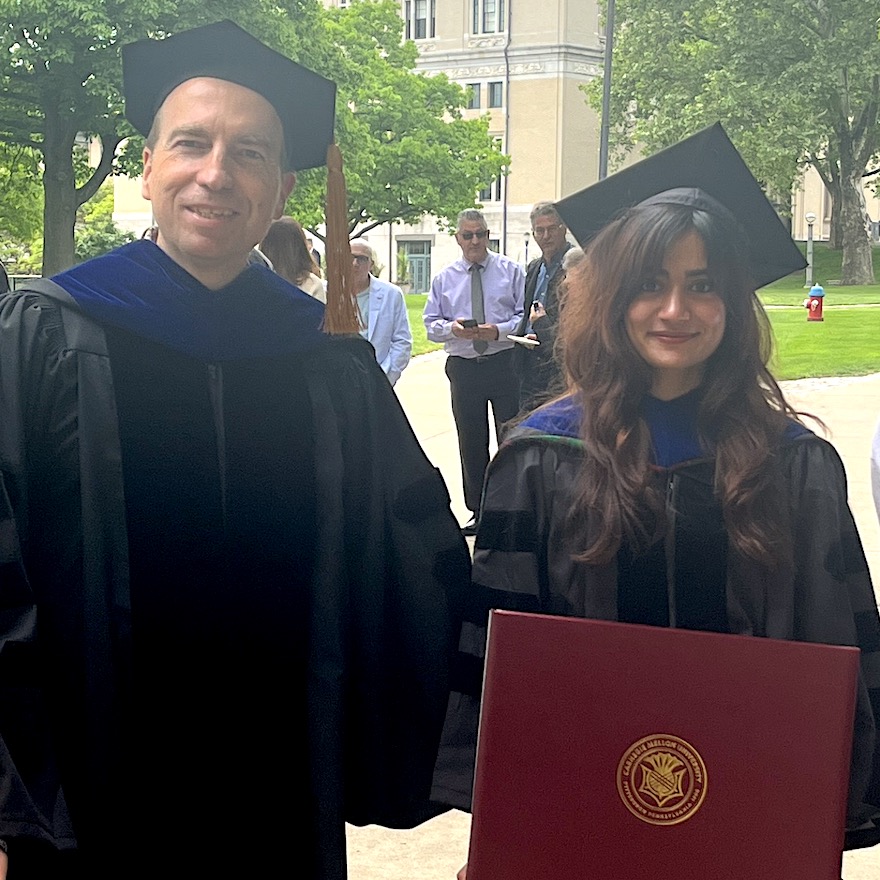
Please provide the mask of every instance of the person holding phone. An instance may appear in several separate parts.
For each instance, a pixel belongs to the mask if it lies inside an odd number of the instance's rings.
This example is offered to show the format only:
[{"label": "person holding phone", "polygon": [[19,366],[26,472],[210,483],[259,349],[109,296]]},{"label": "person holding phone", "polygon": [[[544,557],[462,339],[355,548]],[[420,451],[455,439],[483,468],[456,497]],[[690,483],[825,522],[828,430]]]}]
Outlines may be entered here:
[{"label": "person holding phone", "polygon": [[517,414],[519,407],[519,386],[513,367],[513,343],[508,338],[523,319],[525,275],[518,263],[488,250],[489,229],[482,212],[472,209],[459,213],[455,237],[463,256],[441,271],[433,280],[423,315],[428,339],[443,343],[447,353],[446,372],[450,382],[452,406],[459,442],[465,502],[472,515],[461,531],[466,535],[476,534],[484,474],[489,461],[489,438],[488,407],[491,403],[497,438],[503,433],[503,425]]},{"label": "person holding phone", "polygon": [[526,270],[525,293],[525,314],[515,334],[525,339],[530,339],[539,345],[519,344],[514,352],[514,362],[519,382],[519,402],[521,407],[530,409],[561,388],[561,370],[554,353],[559,312],[560,292],[565,275],[563,259],[572,246],[567,239],[567,228],[552,202],[544,201],[535,204],[530,213],[532,234],[542,254],[530,262]]}]

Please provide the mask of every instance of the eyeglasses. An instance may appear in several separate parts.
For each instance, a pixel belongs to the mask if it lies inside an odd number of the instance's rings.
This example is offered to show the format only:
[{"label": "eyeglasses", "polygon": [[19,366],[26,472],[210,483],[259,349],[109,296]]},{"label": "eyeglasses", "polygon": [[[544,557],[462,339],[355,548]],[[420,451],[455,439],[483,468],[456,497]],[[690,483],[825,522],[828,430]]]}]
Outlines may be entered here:
[{"label": "eyeglasses", "polygon": [[464,241],[469,241],[476,237],[479,240],[487,237],[489,233],[488,230],[480,230],[473,232],[466,232],[460,231],[457,233]]},{"label": "eyeglasses", "polygon": [[370,257],[365,255],[353,255],[353,262],[360,265],[372,263]]},{"label": "eyeglasses", "polygon": [[537,238],[550,235],[562,228],[562,224],[555,224],[550,226],[540,227],[533,227],[532,231],[535,238]]}]

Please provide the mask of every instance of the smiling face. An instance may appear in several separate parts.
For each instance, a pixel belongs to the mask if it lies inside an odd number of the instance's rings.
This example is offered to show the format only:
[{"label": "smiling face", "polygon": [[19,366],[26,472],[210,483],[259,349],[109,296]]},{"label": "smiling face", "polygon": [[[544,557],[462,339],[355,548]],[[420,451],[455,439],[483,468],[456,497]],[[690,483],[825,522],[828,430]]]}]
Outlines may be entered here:
[{"label": "smiling face", "polygon": [[660,399],[669,400],[686,393],[700,384],[706,362],[717,349],[724,335],[726,320],[725,305],[709,272],[705,245],[697,232],[691,231],[681,235],[666,252],[661,269],[641,282],[639,291],[626,311],[626,328],[629,339],[637,352],[653,371],[651,393]]},{"label": "smiling face", "polygon": [[284,142],[281,123],[272,105],[256,92],[233,83],[215,78],[195,78],[182,83],[170,93],[161,107],[151,147],[144,148],[143,196],[152,202],[153,213],[159,228],[157,243],[176,262],[209,288],[217,289],[231,282],[245,267],[252,247],[263,238],[272,220],[280,217],[286,200],[293,187],[296,175],[282,172],[281,163]]}]

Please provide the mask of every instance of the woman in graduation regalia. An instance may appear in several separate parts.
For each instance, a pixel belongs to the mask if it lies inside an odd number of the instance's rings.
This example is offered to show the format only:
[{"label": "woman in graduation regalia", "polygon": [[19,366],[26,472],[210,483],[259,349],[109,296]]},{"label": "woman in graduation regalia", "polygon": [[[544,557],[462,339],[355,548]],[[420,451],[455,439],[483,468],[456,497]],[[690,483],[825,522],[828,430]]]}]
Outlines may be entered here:
[{"label": "woman in graduation regalia", "polygon": [[[880,707],[880,625],[866,561],[847,501],[845,473],[835,448],[804,425],[769,372],[770,328],[754,289],[799,268],[801,257],[727,137],[718,126],[698,136],[696,153],[687,141],[559,204],[561,214],[585,246],[585,256],[568,275],[559,345],[568,391],[530,415],[508,435],[488,470],[475,549],[469,621],[462,630],[457,691],[452,697],[435,778],[434,797],[463,809],[469,809],[481,664],[488,609],[499,608],[861,647],[862,655],[848,811],[847,847],[867,846],[880,841],[880,755],[876,733]],[[768,210],[768,224],[744,232],[732,212],[755,221]]]}]

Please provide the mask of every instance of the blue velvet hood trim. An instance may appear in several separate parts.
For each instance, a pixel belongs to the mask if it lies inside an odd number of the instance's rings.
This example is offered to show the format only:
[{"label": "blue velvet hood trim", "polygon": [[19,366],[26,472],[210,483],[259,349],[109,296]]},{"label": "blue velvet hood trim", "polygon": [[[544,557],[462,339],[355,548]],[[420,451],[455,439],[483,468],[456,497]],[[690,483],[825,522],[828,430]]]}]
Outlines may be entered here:
[{"label": "blue velvet hood trim", "polygon": [[[700,444],[697,428],[697,414],[702,390],[698,388],[671,401],[662,401],[648,395],[642,403],[641,412],[648,424],[654,448],[654,463],[661,467],[668,467],[711,455]],[[535,432],[558,437],[579,438],[583,411],[579,402],[574,397],[566,397],[542,407],[531,414],[522,422],[521,427]],[[790,441],[813,432],[795,421],[789,421],[783,436],[785,441]]]},{"label": "blue velvet hood trim", "polygon": [[329,337],[320,328],[325,306],[262,265],[249,265],[233,282],[219,290],[211,290],[201,284],[151,241],[140,240],[67,270],[52,279],[74,298],[84,312],[99,321],[166,345],[192,357],[210,361],[225,361],[301,353],[327,343]]}]

